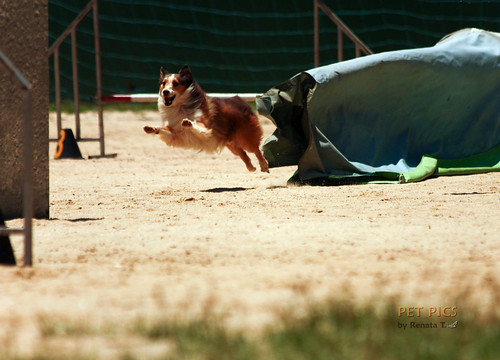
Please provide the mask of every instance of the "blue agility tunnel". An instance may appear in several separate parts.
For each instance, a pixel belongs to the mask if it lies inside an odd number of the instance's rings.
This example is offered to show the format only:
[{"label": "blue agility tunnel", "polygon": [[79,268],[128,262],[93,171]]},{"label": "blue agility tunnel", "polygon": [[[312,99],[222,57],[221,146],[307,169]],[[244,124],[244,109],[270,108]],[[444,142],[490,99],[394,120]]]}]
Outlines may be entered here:
[{"label": "blue agility tunnel", "polygon": [[500,34],[476,29],[465,29],[449,35],[432,47],[382,53],[333,64],[303,72],[283,83],[272,88],[256,100],[259,113],[270,118],[278,128],[263,144],[264,154],[271,167],[294,165],[299,166],[291,181],[314,184],[333,184],[379,182],[402,182],[419,181],[432,176],[500,171]]}]

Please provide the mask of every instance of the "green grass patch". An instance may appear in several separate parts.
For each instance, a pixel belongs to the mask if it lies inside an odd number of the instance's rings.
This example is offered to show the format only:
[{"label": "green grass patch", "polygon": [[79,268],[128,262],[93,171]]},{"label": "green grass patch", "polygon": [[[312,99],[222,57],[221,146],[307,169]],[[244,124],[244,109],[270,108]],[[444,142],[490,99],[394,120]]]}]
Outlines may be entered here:
[{"label": "green grass patch", "polygon": [[219,319],[209,317],[183,322],[168,320],[159,320],[147,325],[140,320],[134,327],[135,334],[143,336],[155,341],[158,340],[167,340],[174,344],[174,349],[173,353],[169,355],[174,359],[216,359],[221,360],[228,359],[259,359],[258,350],[254,343],[250,341],[240,332],[230,332],[223,326],[223,322]]},{"label": "green grass patch", "polygon": [[[62,337],[77,341],[83,337],[100,337],[114,341],[121,337],[139,338],[149,344],[169,344],[168,348],[158,357],[164,359],[268,359],[272,360],[333,359],[480,359],[497,359],[500,352],[500,323],[497,319],[486,322],[477,320],[471,314],[454,318],[423,319],[397,318],[397,306],[387,306],[381,310],[370,307],[356,308],[346,303],[334,303],[312,306],[299,316],[292,312],[284,314],[277,325],[258,335],[249,336],[243,332],[228,330],[223,319],[208,315],[189,320],[169,319],[159,319],[147,321],[139,319],[129,324],[97,327],[84,323],[75,323],[63,318],[40,317],[38,325],[43,339],[48,341]],[[120,348],[121,359],[140,359],[142,355],[134,353],[134,348]],[[14,354],[0,351],[0,359],[22,359]],[[29,359],[48,359],[52,353],[42,352]],[[76,351],[68,355],[72,358],[85,358],[85,353]],[[411,327],[412,320],[415,324],[436,324],[436,327]],[[458,323],[454,329],[447,326],[456,319]],[[401,327],[402,323],[408,324],[406,330]]]},{"label": "green grass patch", "polygon": [[64,336],[69,337],[100,336],[112,336],[116,334],[117,328],[115,325],[109,324],[98,324],[89,322],[87,318],[83,319],[72,319],[62,316],[51,316],[47,314],[37,316],[38,328],[40,335],[44,338],[51,338]]},{"label": "green grass patch", "polygon": [[[448,328],[449,319],[428,321],[428,319],[400,320],[395,313],[397,306],[390,306],[380,313],[371,308],[356,309],[344,303],[310,308],[308,314],[299,319],[293,317],[286,319],[281,329],[271,331],[263,337],[271,351],[269,359],[416,359],[495,359],[500,352],[500,323],[480,325],[472,319],[460,319],[457,328]],[[418,328],[419,324],[437,326],[428,328]],[[403,329],[399,324],[407,323],[407,328]],[[415,322],[415,327],[411,327],[411,321]]]}]

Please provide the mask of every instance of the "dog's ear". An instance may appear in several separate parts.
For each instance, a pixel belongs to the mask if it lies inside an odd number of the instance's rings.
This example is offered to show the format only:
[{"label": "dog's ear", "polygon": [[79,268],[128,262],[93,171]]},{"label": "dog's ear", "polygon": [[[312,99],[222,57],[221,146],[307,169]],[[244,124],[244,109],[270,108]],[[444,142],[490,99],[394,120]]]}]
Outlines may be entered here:
[{"label": "dog's ear", "polygon": [[188,75],[192,74],[191,73],[191,70],[188,65],[185,64],[179,71],[179,75],[183,76]]},{"label": "dog's ear", "polygon": [[168,74],[170,73],[165,69],[164,70],[163,65],[160,69],[160,79],[162,79]]},{"label": "dog's ear", "polygon": [[185,85],[191,85],[189,84],[193,83],[193,78],[191,70],[188,65],[184,65],[180,70],[179,73],[180,79],[181,77],[181,82]]}]

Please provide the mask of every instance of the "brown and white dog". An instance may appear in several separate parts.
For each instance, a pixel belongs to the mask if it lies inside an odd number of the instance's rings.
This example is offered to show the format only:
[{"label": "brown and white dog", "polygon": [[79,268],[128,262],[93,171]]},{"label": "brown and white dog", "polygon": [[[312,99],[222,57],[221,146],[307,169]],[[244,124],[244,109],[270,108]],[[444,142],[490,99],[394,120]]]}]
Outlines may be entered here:
[{"label": "brown and white dog", "polygon": [[257,158],[262,172],[269,172],[268,162],[263,156],[259,148],[263,132],[257,116],[246,102],[238,96],[227,98],[208,97],[195,80],[189,67],[185,65],[177,74],[171,74],[160,68],[160,84],[158,100],[158,107],[164,126],[158,127],[144,126],[144,132],[159,135],[160,139],[170,146],[200,150],[211,152],[219,151],[225,146],[232,152],[243,160],[249,171],[256,171],[246,151],[253,153]]}]

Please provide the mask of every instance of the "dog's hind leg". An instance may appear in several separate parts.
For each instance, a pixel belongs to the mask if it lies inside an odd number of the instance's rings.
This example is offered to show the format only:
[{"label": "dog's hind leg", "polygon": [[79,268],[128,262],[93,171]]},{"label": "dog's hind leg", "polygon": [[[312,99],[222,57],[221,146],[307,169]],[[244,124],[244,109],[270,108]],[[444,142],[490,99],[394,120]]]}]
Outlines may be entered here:
[{"label": "dog's hind leg", "polygon": [[226,145],[231,152],[241,158],[245,164],[248,170],[248,171],[253,172],[256,170],[251,161],[251,160],[245,151],[240,147],[231,143],[227,143]]}]

